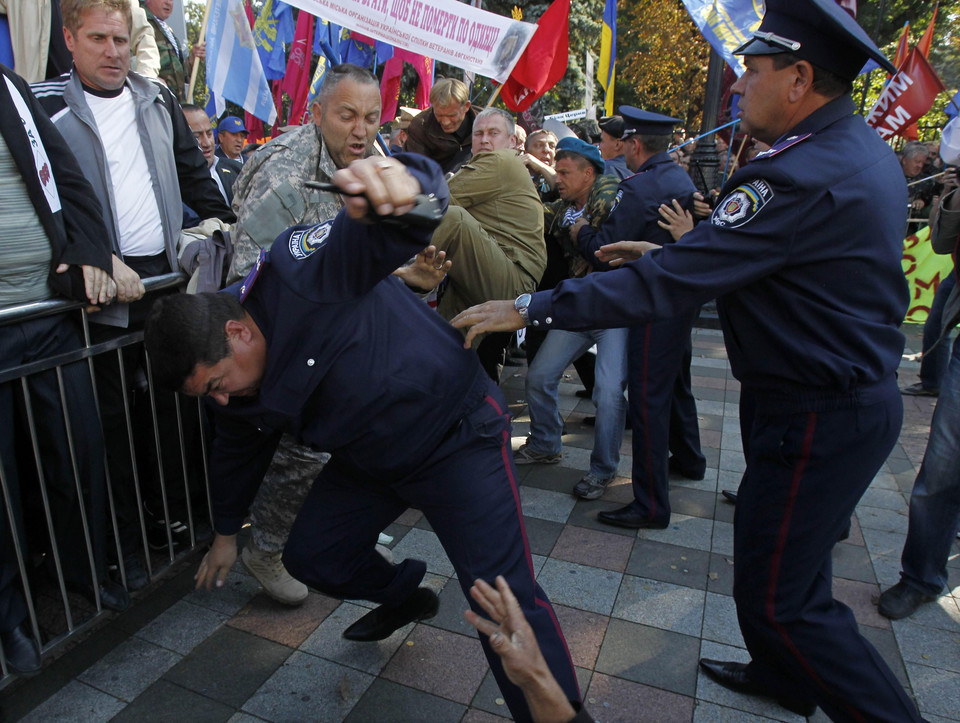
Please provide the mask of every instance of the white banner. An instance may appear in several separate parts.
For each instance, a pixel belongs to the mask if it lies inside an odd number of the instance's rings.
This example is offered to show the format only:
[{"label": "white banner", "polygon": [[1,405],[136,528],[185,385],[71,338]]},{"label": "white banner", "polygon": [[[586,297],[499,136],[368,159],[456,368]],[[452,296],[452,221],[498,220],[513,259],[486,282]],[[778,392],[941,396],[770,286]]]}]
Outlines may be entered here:
[{"label": "white banner", "polygon": [[[544,120],[550,119],[559,121],[564,123],[570,120],[574,120],[587,117],[587,108],[582,108],[580,109],[554,114],[544,116]],[[587,75],[588,79],[593,75]]]},{"label": "white banner", "polygon": [[505,81],[537,28],[534,24],[517,21],[453,0],[285,0],[289,4],[331,22],[403,49],[489,77],[501,82]]}]

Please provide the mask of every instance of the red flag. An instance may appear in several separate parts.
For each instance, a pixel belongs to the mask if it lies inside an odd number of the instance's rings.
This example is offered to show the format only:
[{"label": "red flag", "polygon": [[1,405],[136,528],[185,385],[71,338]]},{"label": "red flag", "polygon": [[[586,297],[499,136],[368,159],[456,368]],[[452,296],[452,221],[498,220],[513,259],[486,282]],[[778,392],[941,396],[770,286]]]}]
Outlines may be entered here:
[{"label": "red flag", "polygon": [[308,12],[301,10],[298,16],[294,41],[291,46],[285,74],[282,85],[282,89],[290,97],[291,103],[287,118],[289,124],[299,125],[306,110],[306,102],[310,84],[310,63],[312,55],[312,45],[314,30],[314,16]]},{"label": "red flag", "polygon": [[501,97],[508,108],[515,112],[522,112],[557,83],[564,75],[567,68],[570,0],[555,0],[537,22],[538,28],[501,90]]},{"label": "red flag", "polygon": [[902,135],[905,129],[929,111],[937,95],[946,88],[923,54],[914,48],[888,84],[866,118],[866,122],[877,130],[881,137],[886,140],[895,135]]},{"label": "red flag", "polygon": [[892,63],[898,70],[906,58],[909,51],[909,22],[906,22],[903,29]]},{"label": "red flag", "polygon": [[429,97],[433,81],[433,59],[401,49],[395,47],[393,57],[384,64],[383,76],[381,83],[381,124],[391,121],[395,117],[397,108],[404,61],[413,65],[419,76],[419,83],[416,91],[415,102],[418,108],[425,109],[430,105]]},{"label": "red flag", "polygon": [[934,26],[937,14],[938,4],[934,9],[933,15],[927,29],[916,47],[923,54],[925,58],[929,58],[929,53],[933,37]]}]

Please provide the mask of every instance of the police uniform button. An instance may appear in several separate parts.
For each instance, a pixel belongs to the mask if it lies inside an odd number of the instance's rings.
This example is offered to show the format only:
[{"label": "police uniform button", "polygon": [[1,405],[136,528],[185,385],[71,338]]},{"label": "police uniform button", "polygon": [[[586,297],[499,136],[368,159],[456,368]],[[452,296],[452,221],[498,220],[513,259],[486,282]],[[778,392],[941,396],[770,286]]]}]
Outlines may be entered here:
[{"label": "police uniform button", "polygon": [[537,327],[539,326],[539,322],[538,320],[534,320],[532,323],[532,326]]},{"label": "police uniform button", "polygon": [[549,317],[549,316],[545,318],[545,323],[548,324],[548,325],[552,323],[552,317]]},{"label": "police uniform button", "polygon": [[307,366],[311,367],[315,365],[315,360],[312,358],[311,358],[306,361]]}]

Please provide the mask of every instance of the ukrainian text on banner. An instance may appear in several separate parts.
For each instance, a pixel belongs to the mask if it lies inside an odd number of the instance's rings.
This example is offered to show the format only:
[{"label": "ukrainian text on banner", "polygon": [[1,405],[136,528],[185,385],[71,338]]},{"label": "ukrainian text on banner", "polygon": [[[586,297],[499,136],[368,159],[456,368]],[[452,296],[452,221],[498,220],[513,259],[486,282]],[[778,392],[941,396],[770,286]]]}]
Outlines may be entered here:
[{"label": "ukrainian text on banner", "polygon": [[889,82],[866,118],[867,124],[875,128],[883,139],[887,140],[901,132],[929,111],[938,94],[946,89],[937,74],[923,55],[914,48],[897,72]]},{"label": "ukrainian text on banner", "polygon": [[518,21],[476,8],[456,0],[287,0],[288,4],[327,20],[403,49],[489,77],[501,82],[506,80],[536,29],[536,25]]},{"label": "ukrainian text on banner", "polygon": [[732,51],[752,36],[752,32],[759,27],[764,13],[764,0],[683,0],[685,7],[705,38],[717,53],[721,55],[739,77],[745,70],[740,58],[734,55]]},{"label": "ukrainian text on banner", "polygon": [[953,270],[953,258],[947,254],[938,254],[934,252],[929,240],[930,228],[926,227],[915,234],[907,237],[904,241],[902,262],[903,270],[909,284],[910,300],[905,320],[920,323],[926,321],[934,296],[939,285]]}]

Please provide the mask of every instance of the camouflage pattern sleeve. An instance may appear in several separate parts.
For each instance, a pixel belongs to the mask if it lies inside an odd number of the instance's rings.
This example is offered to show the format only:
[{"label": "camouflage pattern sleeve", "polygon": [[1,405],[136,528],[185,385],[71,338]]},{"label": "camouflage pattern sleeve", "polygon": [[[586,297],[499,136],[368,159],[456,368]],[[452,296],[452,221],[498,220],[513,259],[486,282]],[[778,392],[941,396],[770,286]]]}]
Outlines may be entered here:
[{"label": "camouflage pattern sleeve", "polygon": [[[584,217],[593,228],[600,228],[609,215],[620,181],[615,175],[603,175],[598,177],[590,191],[585,206]],[[571,239],[568,228],[557,223],[553,225],[554,235],[570,264],[571,275],[575,277],[582,276],[587,272],[586,262],[581,256],[578,244]],[[561,209],[556,213],[561,217],[566,205]]]}]

